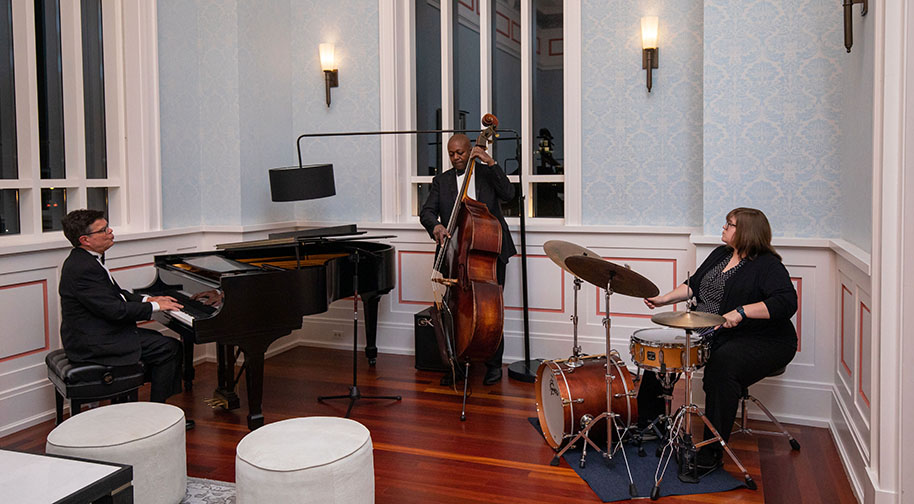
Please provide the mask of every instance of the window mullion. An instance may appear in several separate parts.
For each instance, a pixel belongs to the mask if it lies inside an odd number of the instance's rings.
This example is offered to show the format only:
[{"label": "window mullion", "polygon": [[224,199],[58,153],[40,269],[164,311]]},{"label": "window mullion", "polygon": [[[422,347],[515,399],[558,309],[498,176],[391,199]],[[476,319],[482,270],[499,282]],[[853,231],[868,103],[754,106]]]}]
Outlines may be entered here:
[{"label": "window mullion", "polygon": [[531,202],[529,196],[532,192],[530,177],[532,173],[533,159],[533,149],[535,145],[533,130],[533,105],[532,101],[533,81],[533,53],[536,49],[535,44],[533,27],[535,22],[535,18],[533,10],[533,0],[521,0],[521,136],[525,142],[520,168],[525,183],[521,185],[524,207],[521,211],[526,212],[530,216]]},{"label": "window mullion", "polygon": [[[61,1],[59,6],[60,14],[61,54],[63,89],[66,178],[70,180],[86,180],[86,160],[84,102],[84,90],[82,62],[81,10],[79,2]],[[72,205],[73,200],[68,196],[68,206],[72,209],[83,207]],[[78,200],[77,205],[84,202]]]},{"label": "window mullion", "polygon": [[493,87],[492,79],[493,71],[493,48],[495,44],[492,27],[493,19],[493,9],[495,0],[479,0],[479,9],[480,17],[479,22],[480,44],[480,112],[483,114],[494,112],[494,108],[492,91]]},{"label": "window mullion", "polygon": [[[454,46],[455,14],[455,4],[457,0],[440,0],[441,27],[441,97],[442,119],[441,123],[442,129],[450,129],[455,123],[454,99],[455,91],[454,64],[453,52]],[[446,149],[442,148],[441,165],[445,171],[450,165]],[[442,141],[445,145],[451,135],[444,135]]]}]

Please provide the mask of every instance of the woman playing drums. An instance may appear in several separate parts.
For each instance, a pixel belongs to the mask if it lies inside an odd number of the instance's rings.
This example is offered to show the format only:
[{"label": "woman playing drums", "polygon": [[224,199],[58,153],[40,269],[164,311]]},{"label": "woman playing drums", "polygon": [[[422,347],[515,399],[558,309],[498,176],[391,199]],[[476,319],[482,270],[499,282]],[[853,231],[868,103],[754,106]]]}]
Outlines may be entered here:
[{"label": "woman playing drums", "polygon": [[[721,314],[727,321],[716,328],[711,340],[711,351],[704,372],[705,414],[724,440],[728,441],[735,418],[742,389],[760,380],[791,361],[797,350],[797,333],[790,319],[797,310],[797,293],[786,269],[771,244],[771,228],[765,215],[759,209],[737,208],[728,212],[722,235],[723,245],[714,250],[686,283],[663,295],[643,300],[650,309],[685,301],[694,295],[697,301],[696,311]],[[664,411],[659,381],[653,372],[646,372],[639,389],[638,404],[642,427]],[[712,470],[721,464],[722,446],[717,442],[701,447],[696,464],[701,471]],[[705,427],[705,440],[713,436]]]}]

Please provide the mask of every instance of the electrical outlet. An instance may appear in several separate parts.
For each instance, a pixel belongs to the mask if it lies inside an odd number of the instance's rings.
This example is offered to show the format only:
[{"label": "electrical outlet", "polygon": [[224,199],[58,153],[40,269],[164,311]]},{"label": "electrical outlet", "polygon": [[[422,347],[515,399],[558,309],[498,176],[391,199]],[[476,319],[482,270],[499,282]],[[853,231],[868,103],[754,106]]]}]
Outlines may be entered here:
[{"label": "electrical outlet", "polygon": [[343,337],[342,331],[338,330],[333,330],[333,335],[334,339],[342,339],[342,335]]}]

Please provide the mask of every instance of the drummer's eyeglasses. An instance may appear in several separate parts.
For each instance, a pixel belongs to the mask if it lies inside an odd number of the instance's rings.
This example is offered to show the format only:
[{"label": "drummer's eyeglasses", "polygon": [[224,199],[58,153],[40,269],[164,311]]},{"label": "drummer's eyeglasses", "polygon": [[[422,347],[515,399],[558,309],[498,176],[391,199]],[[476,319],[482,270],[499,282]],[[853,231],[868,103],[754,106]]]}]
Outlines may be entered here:
[{"label": "drummer's eyeglasses", "polygon": [[737,225],[728,221],[727,221],[724,226],[723,226],[725,230],[730,228],[733,227],[735,228]]}]

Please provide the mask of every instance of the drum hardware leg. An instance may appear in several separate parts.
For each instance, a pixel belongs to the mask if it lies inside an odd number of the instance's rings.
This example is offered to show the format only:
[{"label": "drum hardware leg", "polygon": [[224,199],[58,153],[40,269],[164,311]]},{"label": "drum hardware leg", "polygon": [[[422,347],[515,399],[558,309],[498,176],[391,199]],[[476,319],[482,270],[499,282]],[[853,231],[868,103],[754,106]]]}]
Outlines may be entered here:
[{"label": "drum hardware leg", "polygon": [[462,408],[460,416],[460,421],[466,421],[466,408],[467,390],[469,379],[469,371],[470,363],[468,360],[465,364],[464,375],[464,386],[462,402]]},{"label": "drum hardware leg", "polygon": [[574,304],[573,302],[574,312],[571,318],[573,326],[573,341],[572,356],[567,359],[566,365],[572,369],[583,365],[581,359],[582,353],[582,349],[578,344],[578,292],[580,291],[582,284],[582,280],[576,276],[574,279]]}]

